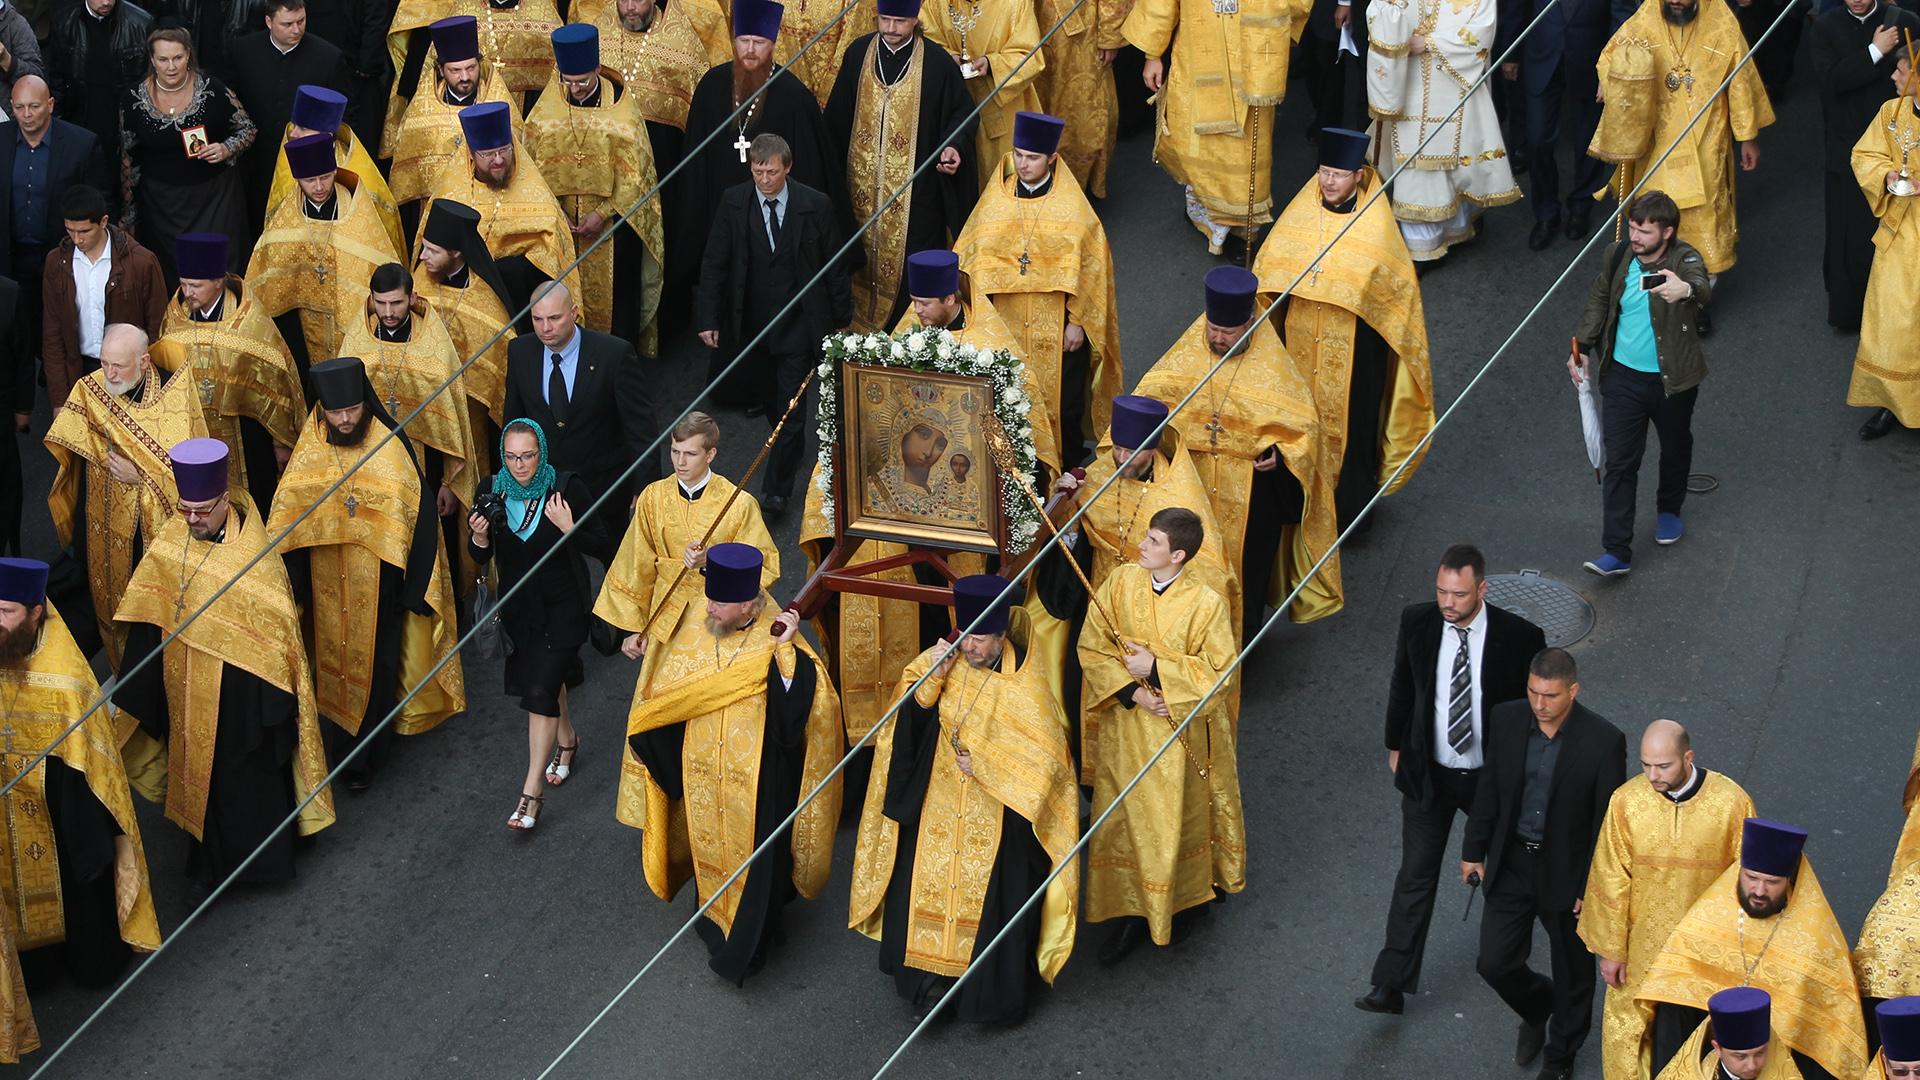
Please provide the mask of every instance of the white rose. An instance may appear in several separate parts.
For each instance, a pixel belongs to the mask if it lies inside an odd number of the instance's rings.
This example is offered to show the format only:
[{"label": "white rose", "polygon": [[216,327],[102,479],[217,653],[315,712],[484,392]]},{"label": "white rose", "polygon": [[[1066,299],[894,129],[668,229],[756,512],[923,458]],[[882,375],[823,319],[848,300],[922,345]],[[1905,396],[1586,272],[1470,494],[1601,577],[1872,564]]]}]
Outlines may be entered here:
[{"label": "white rose", "polygon": [[1013,387],[1006,387],[1000,390],[1000,396],[1001,400],[1011,406],[1019,401],[1019,391]]},{"label": "white rose", "polygon": [[963,360],[973,363],[978,361],[980,353],[977,347],[971,344],[962,344],[959,348],[959,353]]},{"label": "white rose", "polygon": [[922,355],[926,350],[926,345],[924,335],[916,334],[909,339],[908,346],[908,350],[916,356]]},{"label": "white rose", "polygon": [[867,335],[864,342],[864,347],[870,352],[877,352],[881,350],[885,343],[883,338],[876,333]]},{"label": "white rose", "polygon": [[1030,413],[1031,407],[1030,402],[1024,398],[1013,403],[1017,413],[1022,416],[1026,416]]},{"label": "white rose", "polygon": [[952,359],[954,350],[950,341],[942,340],[935,345],[935,354],[938,359],[944,361]]}]

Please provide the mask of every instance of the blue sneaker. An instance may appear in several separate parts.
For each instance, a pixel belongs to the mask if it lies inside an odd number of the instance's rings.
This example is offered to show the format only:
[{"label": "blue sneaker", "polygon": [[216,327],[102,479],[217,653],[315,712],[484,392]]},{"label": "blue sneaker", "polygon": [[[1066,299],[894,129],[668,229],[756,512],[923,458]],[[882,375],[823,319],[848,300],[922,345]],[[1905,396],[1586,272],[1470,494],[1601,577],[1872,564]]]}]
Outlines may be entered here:
[{"label": "blue sneaker", "polygon": [[1620,559],[1611,553],[1605,553],[1598,558],[1584,563],[1584,568],[1590,572],[1602,577],[1617,577],[1627,575],[1631,569],[1630,563]]},{"label": "blue sneaker", "polygon": [[1656,544],[1671,545],[1678,542],[1685,533],[1684,523],[1678,513],[1658,513],[1655,535]]}]

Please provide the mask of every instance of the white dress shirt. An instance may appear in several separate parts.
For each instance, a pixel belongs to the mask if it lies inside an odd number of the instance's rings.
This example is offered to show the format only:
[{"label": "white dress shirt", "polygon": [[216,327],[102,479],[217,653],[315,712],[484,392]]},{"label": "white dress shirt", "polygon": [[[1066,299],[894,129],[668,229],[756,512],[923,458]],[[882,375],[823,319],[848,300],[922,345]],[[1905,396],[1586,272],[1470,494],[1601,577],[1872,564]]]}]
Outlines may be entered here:
[{"label": "white dress shirt", "polygon": [[1485,602],[1468,625],[1469,669],[1471,673],[1471,719],[1473,736],[1464,753],[1455,753],[1448,737],[1452,674],[1459,643],[1459,633],[1454,624],[1443,622],[1437,660],[1433,720],[1435,760],[1442,766],[1457,769],[1477,769],[1484,764],[1483,742],[1484,736],[1482,669],[1488,620]]},{"label": "white dress shirt", "polygon": [[76,291],[79,348],[82,356],[98,358],[104,337],[106,292],[111,270],[112,252],[110,236],[105,242],[97,261],[90,259],[76,246],[72,259],[72,270]]}]

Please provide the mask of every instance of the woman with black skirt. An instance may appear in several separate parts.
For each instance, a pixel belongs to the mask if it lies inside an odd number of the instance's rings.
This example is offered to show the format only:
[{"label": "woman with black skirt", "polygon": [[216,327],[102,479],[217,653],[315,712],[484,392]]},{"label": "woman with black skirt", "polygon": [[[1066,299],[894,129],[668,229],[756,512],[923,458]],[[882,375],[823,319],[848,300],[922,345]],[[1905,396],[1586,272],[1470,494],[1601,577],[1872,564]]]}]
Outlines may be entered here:
[{"label": "woman with black skirt", "polygon": [[[501,436],[502,469],[493,476],[491,491],[505,499],[504,519],[491,520],[479,509],[470,515],[469,553],[481,566],[498,554],[500,593],[526,582],[505,600],[499,612],[510,652],[505,665],[506,693],[517,696],[529,715],[529,766],[519,801],[507,824],[510,829],[525,831],[535,827],[545,784],[558,788],[566,782],[580,745],[568,715],[566,689],[583,681],[579,649],[588,639],[592,602],[584,556],[607,560],[612,553],[597,522],[575,524],[573,505],[587,506],[592,499],[578,475],[555,471],[549,462],[545,434],[536,422],[522,418],[508,422]],[[534,570],[533,564],[576,530],[558,554]]]}]

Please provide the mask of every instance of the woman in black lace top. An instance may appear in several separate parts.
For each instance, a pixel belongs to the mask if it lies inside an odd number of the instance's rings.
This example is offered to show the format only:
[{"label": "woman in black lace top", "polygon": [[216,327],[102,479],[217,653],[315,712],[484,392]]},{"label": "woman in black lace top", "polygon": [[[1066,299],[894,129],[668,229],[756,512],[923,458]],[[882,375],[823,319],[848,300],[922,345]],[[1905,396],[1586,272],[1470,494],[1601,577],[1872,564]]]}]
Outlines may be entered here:
[{"label": "woman in black lace top", "polygon": [[229,235],[229,272],[241,273],[253,237],[237,162],[256,137],[256,127],[239,101],[219,80],[196,69],[189,33],[175,26],[154,30],[148,37],[149,74],[129,91],[122,108],[122,175],[129,221],[138,239],[159,257],[169,289],[177,286],[173,239],[183,232],[211,232]]}]

